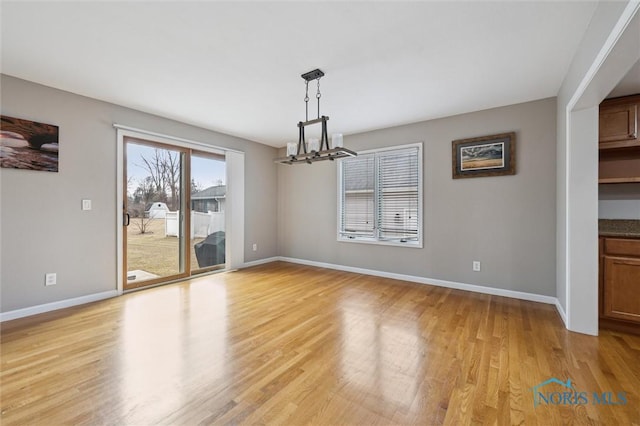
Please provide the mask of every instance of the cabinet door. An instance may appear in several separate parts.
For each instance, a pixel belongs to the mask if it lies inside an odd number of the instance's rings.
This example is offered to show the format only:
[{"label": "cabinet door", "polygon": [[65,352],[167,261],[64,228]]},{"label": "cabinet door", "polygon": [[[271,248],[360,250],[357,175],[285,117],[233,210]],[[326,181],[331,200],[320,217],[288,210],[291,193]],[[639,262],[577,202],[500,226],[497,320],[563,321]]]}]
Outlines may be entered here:
[{"label": "cabinet door", "polygon": [[631,141],[632,143],[637,140],[637,103],[622,105],[601,107],[599,117],[599,143],[605,143]]},{"label": "cabinet door", "polygon": [[604,317],[620,319],[640,323],[640,259],[636,258],[613,257],[605,256],[604,275]]}]

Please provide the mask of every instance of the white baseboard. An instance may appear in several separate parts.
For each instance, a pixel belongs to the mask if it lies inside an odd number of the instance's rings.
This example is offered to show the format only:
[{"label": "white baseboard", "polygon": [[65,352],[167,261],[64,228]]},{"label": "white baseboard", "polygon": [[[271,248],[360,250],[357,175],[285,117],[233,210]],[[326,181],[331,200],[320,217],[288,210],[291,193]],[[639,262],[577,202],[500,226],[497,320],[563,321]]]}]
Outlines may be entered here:
[{"label": "white baseboard", "polygon": [[0,313],[0,322],[2,322],[25,317],[38,314],[65,308],[88,303],[97,301],[118,296],[120,293],[116,290],[113,290],[104,292],[68,299],[29,307]]},{"label": "white baseboard", "polygon": [[559,306],[556,297],[523,292],[476,285],[436,279],[379,271],[368,269],[319,262],[287,257],[279,257],[278,260],[294,263],[356,273],[400,280],[461,290],[506,297],[549,304]]},{"label": "white baseboard", "polygon": [[248,262],[245,262],[242,267],[243,268],[251,267],[260,265],[273,262],[282,260],[283,259],[277,256],[275,257],[266,258]]},{"label": "white baseboard", "polygon": [[255,266],[276,261],[282,261],[343,271],[407,281],[479,293],[488,294],[512,298],[555,305],[556,308],[567,330],[568,326],[567,316],[562,306],[556,297],[488,287],[470,284],[407,275],[373,270],[314,261],[288,257],[277,256],[273,257],[245,263],[243,267],[248,267]]},{"label": "white baseboard", "polygon": [[568,330],[568,322],[566,314],[559,300],[557,298],[556,300],[556,304],[555,302],[556,308],[564,323],[566,329],[567,328]]},{"label": "white baseboard", "polygon": [[[566,314],[556,297],[476,285],[422,277],[374,270],[327,263],[288,257],[277,256],[243,263],[243,268],[251,267],[273,262],[280,261],[362,274],[443,287],[512,298],[555,305],[566,327],[567,323]],[[118,296],[120,293],[116,290],[105,292],[59,301],[11,311],[0,313],[0,322],[7,321],[24,317],[96,301]]]}]

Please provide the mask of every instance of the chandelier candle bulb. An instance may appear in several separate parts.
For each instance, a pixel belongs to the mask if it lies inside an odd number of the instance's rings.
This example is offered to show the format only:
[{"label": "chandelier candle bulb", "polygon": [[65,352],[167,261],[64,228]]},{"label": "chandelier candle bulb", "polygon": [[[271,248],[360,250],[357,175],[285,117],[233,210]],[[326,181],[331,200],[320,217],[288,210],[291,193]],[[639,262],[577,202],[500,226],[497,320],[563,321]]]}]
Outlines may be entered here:
[{"label": "chandelier candle bulb", "polygon": [[331,141],[332,139],[332,148],[340,148],[344,147],[343,140],[343,135],[340,133],[334,133],[336,134],[332,134]]},{"label": "chandelier candle bulb", "polygon": [[310,138],[312,139],[309,139],[307,147],[309,152],[318,152],[320,149],[319,140],[314,138]]},{"label": "chandelier candle bulb", "polygon": [[287,142],[287,156],[296,156],[297,154],[297,144],[293,142],[289,142],[288,144]]}]

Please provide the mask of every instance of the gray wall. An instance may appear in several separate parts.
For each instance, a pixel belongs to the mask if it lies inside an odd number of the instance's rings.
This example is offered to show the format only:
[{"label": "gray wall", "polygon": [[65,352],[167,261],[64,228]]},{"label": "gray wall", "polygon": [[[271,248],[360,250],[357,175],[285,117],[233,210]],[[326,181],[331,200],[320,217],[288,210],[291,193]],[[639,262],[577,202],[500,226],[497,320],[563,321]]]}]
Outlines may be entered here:
[{"label": "gray wall", "polygon": [[[60,160],[58,173],[8,169],[0,169],[1,202],[0,207],[1,267],[0,278],[1,312],[7,311],[116,289],[116,216],[119,212],[116,197],[116,133],[111,124],[116,123],[198,141],[245,152],[245,262],[277,255],[276,234],[277,170],[272,160],[278,155],[274,148],[155,116],[2,75],[0,80],[2,91],[1,114],[57,125],[60,129]],[[48,272],[57,272],[58,285],[44,287],[44,274]],[[93,211],[81,211],[81,201],[84,197],[93,200]],[[253,253],[251,246],[256,241],[259,251]]]},{"label": "gray wall", "polygon": [[599,188],[598,217],[602,219],[625,219],[640,220],[640,183],[628,183],[624,184],[600,184]]},{"label": "gray wall", "polygon": [[[278,241],[280,255],[308,260],[526,292],[555,297],[556,147],[556,99],[543,100],[354,135],[345,136],[345,145],[356,150],[362,150],[424,141],[424,249],[359,244],[336,241],[337,211],[337,166],[330,161],[310,165],[278,166]],[[517,174],[513,176],[489,177],[453,180],[451,176],[451,140],[501,133],[515,130],[517,137]],[[482,261],[482,272],[472,272],[472,260]]]}]

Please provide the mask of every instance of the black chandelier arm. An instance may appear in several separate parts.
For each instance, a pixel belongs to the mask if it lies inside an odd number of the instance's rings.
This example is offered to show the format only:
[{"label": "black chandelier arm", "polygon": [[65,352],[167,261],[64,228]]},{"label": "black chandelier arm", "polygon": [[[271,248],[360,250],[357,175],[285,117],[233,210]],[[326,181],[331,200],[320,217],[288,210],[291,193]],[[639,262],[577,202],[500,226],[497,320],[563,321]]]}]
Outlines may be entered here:
[{"label": "black chandelier arm", "polygon": [[299,122],[298,124],[299,130],[299,137],[297,150],[297,154],[300,155],[302,150],[306,155],[307,153],[305,135],[304,128],[305,126],[303,122]]},{"label": "black chandelier arm", "polygon": [[322,125],[322,129],[320,145],[320,151],[323,151],[326,146],[326,150],[330,150],[328,137],[327,122],[328,118],[327,116],[325,120],[323,115]]},{"label": "black chandelier arm", "polygon": [[310,120],[298,123],[298,127],[303,126],[305,126],[304,127],[323,122],[324,121],[328,121],[330,117],[326,116],[322,116],[322,117],[315,119]]},{"label": "black chandelier arm", "polygon": [[299,156],[302,152],[306,154],[308,153],[306,143],[304,128],[308,126],[316,124],[321,123],[321,134],[319,150],[322,151],[330,149],[328,136],[328,130],[327,121],[329,120],[329,116],[321,116],[320,118],[298,123],[299,131],[299,136],[297,153]]}]

